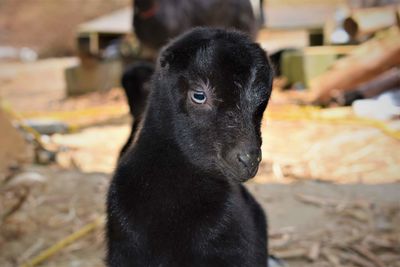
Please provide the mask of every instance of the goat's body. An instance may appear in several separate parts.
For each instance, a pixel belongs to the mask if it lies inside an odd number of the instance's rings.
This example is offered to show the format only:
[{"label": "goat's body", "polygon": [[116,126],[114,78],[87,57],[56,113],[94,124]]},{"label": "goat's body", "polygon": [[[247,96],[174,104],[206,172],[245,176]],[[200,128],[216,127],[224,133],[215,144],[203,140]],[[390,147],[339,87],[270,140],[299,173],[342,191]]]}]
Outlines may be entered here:
[{"label": "goat's body", "polygon": [[267,227],[262,209],[242,185],[229,183],[222,177],[212,177],[193,166],[185,159],[171,142],[152,134],[150,138],[138,139],[138,145],[130,153],[129,158],[123,158],[113,183],[110,188],[108,229],[110,242],[108,264],[115,267],[134,266],[158,267],[193,266],[223,267],[228,266],[249,267],[266,266],[267,253],[266,234]]}]

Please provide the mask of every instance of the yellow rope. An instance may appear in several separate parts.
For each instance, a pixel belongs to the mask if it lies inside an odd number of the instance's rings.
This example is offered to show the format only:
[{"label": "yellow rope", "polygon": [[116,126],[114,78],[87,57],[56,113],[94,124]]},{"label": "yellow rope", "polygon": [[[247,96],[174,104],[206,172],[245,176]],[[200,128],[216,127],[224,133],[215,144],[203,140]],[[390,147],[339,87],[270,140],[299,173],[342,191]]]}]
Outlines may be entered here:
[{"label": "yellow rope", "polygon": [[116,117],[128,114],[128,110],[127,106],[123,105],[113,105],[93,107],[74,110],[62,111],[38,112],[22,112],[18,113],[14,111],[9,103],[3,100],[0,104],[0,107],[4,109],[8,114],[20,124],[22,128],[33,135],[35,139],[40,141],[40,134],[35,130],[24,123],[24,119],[48,119],[59,120],[67,123],[69,132],[75,132],[86,125],[79,123],[74,123],[80,119],[90,119],[98,117],[102,115],[109,117]]},{"label": "yellow rope", "polygon": [[106,106],[93,107],[68,111],[64,111],[42,112],[26,112],[22,114],[24,118],[45,118],[63,120],[61,121],[73,120],[77,118],[87,117],[91,118],[92,117],[97,117],[102,114],[109,116],[115,116],[127,114],[128,108],[124,105],[110,105]]},{"label": "yellow rope", "polygon": [[105,220],[103,216],[98,218],[94,221],[88,224],[87,224],[77,231],[69,235],[53,245],[43,251],[38,255],[32,259],[22,264],[20,267],[32,267],[36,266],[55,254],[67,246],[88,234],[104,224]]}]

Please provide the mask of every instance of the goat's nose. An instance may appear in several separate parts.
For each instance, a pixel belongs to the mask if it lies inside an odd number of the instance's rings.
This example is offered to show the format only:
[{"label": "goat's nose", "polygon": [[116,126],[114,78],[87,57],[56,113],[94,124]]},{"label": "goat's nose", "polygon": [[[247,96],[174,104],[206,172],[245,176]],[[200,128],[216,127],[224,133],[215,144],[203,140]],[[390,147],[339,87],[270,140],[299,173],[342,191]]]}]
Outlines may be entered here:
[{"label": "goat's nose", "polygon": [[259,149],[254,149],[252,150],[246,151],[238,153],[237,156],[238,160],[247,168],[250,170],[256,168],[261,160],[261,150]]}]

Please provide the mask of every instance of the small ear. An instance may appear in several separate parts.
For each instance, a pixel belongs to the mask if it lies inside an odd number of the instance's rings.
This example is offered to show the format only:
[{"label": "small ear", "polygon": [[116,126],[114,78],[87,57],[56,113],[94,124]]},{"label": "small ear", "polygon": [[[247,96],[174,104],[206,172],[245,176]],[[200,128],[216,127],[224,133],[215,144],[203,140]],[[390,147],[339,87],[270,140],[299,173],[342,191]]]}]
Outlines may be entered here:
[{"label": "small ear", "polygon": [[162,68],[168,68],[168,67],[171,63],[174,57],[173,53],[170,52],[168,48],[163,48],[160,54],[159,59],[159,66]]}]

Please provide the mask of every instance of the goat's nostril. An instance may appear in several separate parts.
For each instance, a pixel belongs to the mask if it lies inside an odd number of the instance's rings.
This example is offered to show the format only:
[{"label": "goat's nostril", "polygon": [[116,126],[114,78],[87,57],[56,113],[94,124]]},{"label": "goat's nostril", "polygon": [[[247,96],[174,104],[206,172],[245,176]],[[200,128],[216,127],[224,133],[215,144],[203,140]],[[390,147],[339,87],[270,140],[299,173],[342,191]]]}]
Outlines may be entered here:
[{"label": "goat's nostril", "polygon": [[237,156],[238,161],[240,162],[248,168],[251,168],[257,165],[261,162],[262,158],[261,155],[261,151],[257,150],[256,152],[238,153]]},{"label": "goat's nostril", "polygon": [[254,162],[252,159],[251,155],[248,153],[239,153],[237,156],[238,160],[247,167],[251,167],[254,166],[255,163]]},{"label": "goat's nostril", "polygon": [[255,157],[249,153],[239,153],[237,156],[238,159],[245,167],[250,168],[254,167],[257,163],[258,165],[258,159],[257,157],[257,162]]}]

